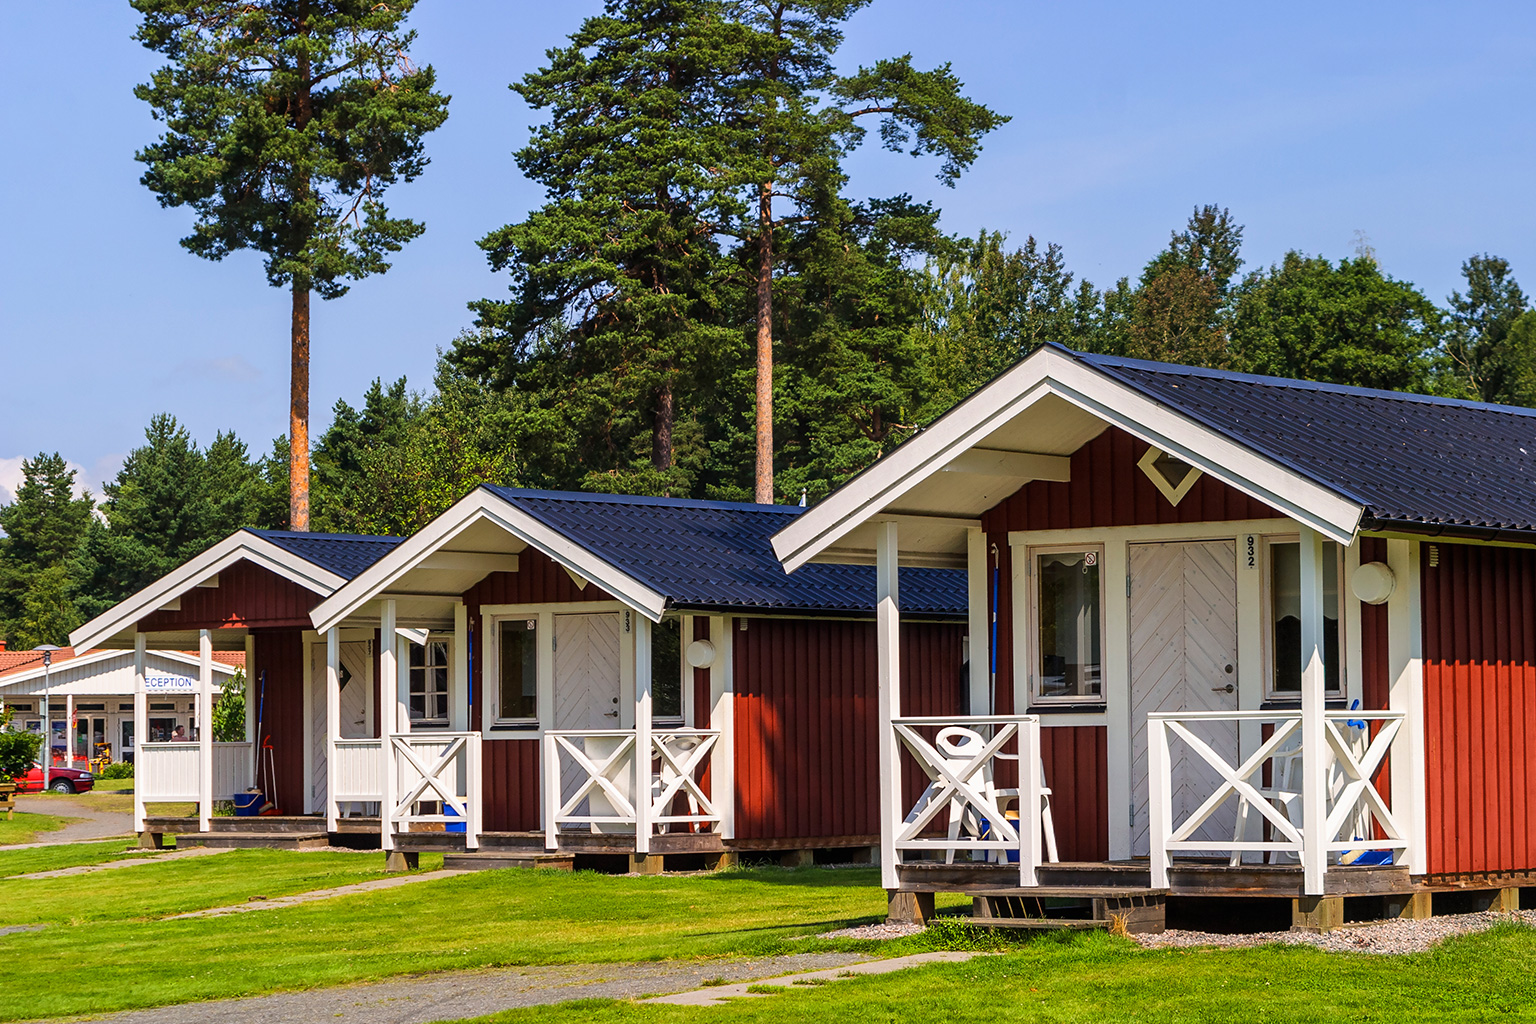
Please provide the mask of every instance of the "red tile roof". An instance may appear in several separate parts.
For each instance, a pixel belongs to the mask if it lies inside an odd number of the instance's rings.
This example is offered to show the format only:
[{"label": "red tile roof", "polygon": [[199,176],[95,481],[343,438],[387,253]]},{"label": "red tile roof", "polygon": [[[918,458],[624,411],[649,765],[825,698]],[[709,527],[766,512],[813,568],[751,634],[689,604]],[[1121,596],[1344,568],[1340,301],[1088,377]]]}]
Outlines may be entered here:
[{"label": "red tile roof", "polygon": [[[41,666],[43,653],[35,651],[14,651],[0,650],[0,677],[29,670]],[[241,651],[213,651],[213,660],[222,664],[243,669],[245,662],[245,653]],[[52,664],[56,666],[77,656],[72,646],[54,652]],[[197,651],[182,652],[195,658]]]}]

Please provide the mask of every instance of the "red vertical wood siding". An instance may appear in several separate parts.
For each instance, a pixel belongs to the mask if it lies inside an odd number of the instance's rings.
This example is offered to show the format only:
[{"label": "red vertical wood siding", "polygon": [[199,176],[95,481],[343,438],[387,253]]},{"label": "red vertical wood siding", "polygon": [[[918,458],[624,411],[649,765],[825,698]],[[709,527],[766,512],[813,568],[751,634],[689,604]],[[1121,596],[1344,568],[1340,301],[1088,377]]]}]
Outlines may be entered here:
[{"label": "red vertical wood siding", "polygon": [[1439,566],[1430,567],[1427,544],[1422,564],[1429,868],[1431,873],[1536,870],[1536,836],[1531,835],[1536,804],[1536,746],[1528,746],[1528,737],[1536,736],[1536,550],[1438,543]]},{"label": "red vertical wood siding", "polygon": [[1045,721],[1041,730],[1042,758],[1047,786],[1052,790],[1051,807],[1059,854],[1062,861],[1100,861],[1108,859],[1108,796],[1107,729],[1101,726],[1052,727]]},{"label": "red vertical wood siding", "polygon": [[264,766],[259,781],[268,798],[285,814],[302,814],[307,796],[304,774],[303,669],[304,648],[301,629],[264,630],[254,631],[256,679],[250,693],[259,703],[261,722],[258,742],[272,745],[275,771],[270,778]]},{"label": "red vertical wood siding", "polygon": [[[1362,707],[1369,710],[1383,710],[1389,707],[1391,684],[1387,604],[1372,605],[1361,603]],[[1361,564],[1376,561],[1385,562],[1387,558],[1386,539],[1365,537],[1359,540]],[[1383,762],[1375,778],[1375,787],[1391,807],[1391,773],[1389,756]],[[1380,731],[1381,722],[1371,724],[1372,736]]]},{"label": "red vertical wood siding", "polygon": [[[470,729],[482,730],[484,672],[480,615],[482,605],[598,602],[616,600],[592,582],[581,589],[561,565],[531,547],[520,554],[518,571],[491,573],[463,595],[470,627]],[[543,827],[539,818],[541,746],[535,737],[501,738],[501,733],[485,732],[483,744],[483,809],[486,831],[531,831]]]},{"label": "red vertical wood siding", "polygon": [[155,611],[140,621],[139,628],[146,631],[232,627],[273,627],[294,626],[310,629],[309,611],[321,601],[321,596],[310,590],[251,562],[241,561],[219,572],[219,586],[215,588],[192,587],[181,595],[179,611]]}]

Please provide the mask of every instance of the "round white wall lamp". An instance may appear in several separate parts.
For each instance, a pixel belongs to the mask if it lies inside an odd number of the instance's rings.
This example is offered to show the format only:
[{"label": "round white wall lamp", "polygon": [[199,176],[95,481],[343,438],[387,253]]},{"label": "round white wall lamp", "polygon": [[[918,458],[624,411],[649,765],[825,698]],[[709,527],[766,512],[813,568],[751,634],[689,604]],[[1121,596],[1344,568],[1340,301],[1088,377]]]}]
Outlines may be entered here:
[{"label": "round white wall lamp", "polygon": [[713,663],[716,653],[714,645],[708,640],[701,639],[690,642],[685,651],[685,657],[689,666],[698,669],[708,668]]},{"label": "round white wall lamp", "polygon": [[1351,587],[1356,597],[1366,604],[1377,605],[1386,602],[1395,589],[1395,574],[1385,563],[1374,561],[1361,564],[1352,574]]}]

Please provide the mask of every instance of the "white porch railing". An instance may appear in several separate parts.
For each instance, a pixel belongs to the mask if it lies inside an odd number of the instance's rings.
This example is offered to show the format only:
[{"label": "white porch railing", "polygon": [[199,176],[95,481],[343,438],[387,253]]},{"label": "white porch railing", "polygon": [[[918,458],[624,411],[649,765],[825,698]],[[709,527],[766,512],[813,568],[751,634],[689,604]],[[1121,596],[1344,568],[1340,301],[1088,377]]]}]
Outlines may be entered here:
[{"label": "white porch railing", "polygon": [[218,800],[232,800],[236,794],[243,793],[254,784],[254,765],[252,755],[252,744],[247,741],[215,742],[213,746],[213,799]]},{"label": "white porch railing", "polygon": [[[1319,845],[1329,855],[1355,851],[1407,851],[1406,831],[1372,781],[1401,733],[1406,715],[1400,711],[1327,711],[1324,716],[1325,750],[1314,752],[1302,748],[1302,718],[1297,712],[1219,712],[1153,713],[1148,715],[1149,820],[1152,886],[1164,888],[1173,855],[1186,852],[1227,852],[1235,865],[1245,853],[1303,856]],[[1172,765],[1175,741],[1220,775],[1221,783],[1181,820],[1174,820]],[[1197,733],[1201,725],[1235,723],[1273,724],[1273,733],[1249,756],[1234,766]],[[1309,755],[1323,757],[1327,799],[1320,835],[1307,835],[1303,825],[1302,764]],[[1237,800],[1236,823],[1230,839],[1197,834],[1231,800]],[[1374,737],[1359,725],[1372,721],[1383,723]],[[1250,833],[1268,824],[1272,838],[1252,838]],[[1267,764],[1271,776],[1266,784],[1260,776]]]},{"label": "white porch railing", "polygon": [[140,744],[135,756],[135,785],[143,802],[196,801],[200,799],[200,779],[199,744],[195,742],[145,742]]},{"label": "white porch railing", "polygon": [[[395,835],[412,831],[412,826],[419,823],[442,823],[446,826],[463,823],[466,849],[477,849],[481,830],[482,742],[480,732],[399,733],[388,737],[389,758],[394,764],[384,770],[385,791],[381,794],[381,826],[384,849],[394,849]],[[424,812],[421,806],[426,801],[442,805],[438,813]]]},{"label": "white porch railing", "polygon": [[337,739],[333,741],[335,762],[331,769],[327,788],[332,800],[338,803],[360,802],[367,803],[382,803],[384,790],[383,767],[383,740],[374,738],[357,739]]},{"label": "white porch railing", "polygon": [[[898,859],[909,853],[930,859],[940,855],[950,864],[959,856],[974,862],[999,861],[1017,856],[1021,886],[1036,886],[1042,848],[1044,800],[1040,769],[1040,719],[1036,716],[976,716],[972,717],[904,717],[891,720],[896,742],[911,755],[928,780],[925,790],[895,826],[895,847]],[[1018,780],[1017,787],[999,787],[1000,766],[1012,761]],[[903,757],[895,760],[899,787],[904,773]],[[898,806],[887,813],[903,814]]]},{"label": "white porch railing", "polygon": [[661,729],[651,732],[645,797],[636,799],[636,730],[549,730],[544,733],[543,763],[546,846],[557,850],[560,830],[584,826],[590,833],[635,833],[637,852],[647,852],[652,831],[682,824],[692,831],[706,831],[719,826],[720,815],[702,784],[702,776],[720,736],[719,730]]}]

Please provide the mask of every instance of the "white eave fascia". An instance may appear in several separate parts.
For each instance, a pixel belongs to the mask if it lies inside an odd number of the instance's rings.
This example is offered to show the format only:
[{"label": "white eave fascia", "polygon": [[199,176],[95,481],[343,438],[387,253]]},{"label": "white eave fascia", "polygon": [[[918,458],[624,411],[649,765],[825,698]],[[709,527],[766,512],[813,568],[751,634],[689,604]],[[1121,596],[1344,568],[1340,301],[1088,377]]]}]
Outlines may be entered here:
[{"label": "white eave fascia", "polygon": [[889,503],[944,467],[951,460],[1050,393],[1186,461],[1210,475],[1340,543],[1349,544],[1364,510],[1360,504],[1267,458],[1068,355],[1048,348],[1039,350],[774,535],[773,550],[787,571],[794,571],[866,521],[878,518]]},{"label": "white eave fascia", "polygon": [[296,584],[323,596],[331,594],[344,583],[345,579],[249,531],[241,530],[167,574],[89,622],[71,632],[70,642],[82,654],[127,626],[153,613],[171,600],[195,588],[206,579],[243,560],[249,560]]},{"label": "white eave fascia", "polygon": [[554,560],[566,570],[596,583],[603,589],[654,622],[660,622],[666,606],[666,598],[488,490],[479,487],[323,601],[311,613],[311,621],[320,633],[341,624],[368,602],[387,593],[390,586],[475,522],[488,521]]},{"label": "white eave fascia", "polygon": [[[118,658],[133,658],[132,650],[102,649],[52,664],[52,670],[54,674]],[[13,671],[0,677],[0,692],[15,684],[43,677],[42,665],[40,660],[36,667],[29,666],[25,669]],[[148,650],[148,655],[178,662],[196,668],[201,664],[198,658],[178,651],[160,650]],[[214,673],[234,674],[238,667],[216,660],[212,662]]]}]

